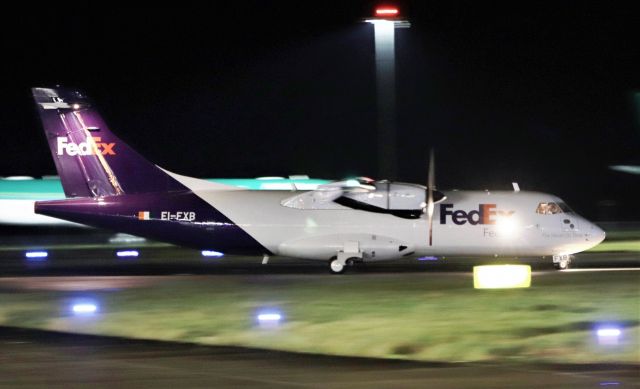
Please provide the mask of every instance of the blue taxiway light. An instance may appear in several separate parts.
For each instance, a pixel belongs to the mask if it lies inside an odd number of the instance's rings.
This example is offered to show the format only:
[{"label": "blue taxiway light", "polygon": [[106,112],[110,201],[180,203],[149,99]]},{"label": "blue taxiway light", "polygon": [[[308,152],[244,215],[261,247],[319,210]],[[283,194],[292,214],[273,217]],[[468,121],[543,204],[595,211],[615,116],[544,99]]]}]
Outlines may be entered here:
[{"label": "blue taxiway light", "polygon": [[280,314],[278,313],[262,313],[258,315],[258,321],[261,322],[279,322],[282,318]]},{"label": "blue taxiway light", "polygon": [[273,328],[278,327],[281,323],[283,319],[283,315],[278,310],[272,309],[265,309],[258,311],[255,318],[259,327],[264,328]]},{"label": "blue taxiway light", "polygon": [[202,250],[201,253],[202,256],[207,257],[221,257],[224,255],[223,253],[211,250]]},{"label": "blue taxiway light", "polygon": [[25,258],[30,261],[45,261],[48,256],[48,252],[46,251],[27,251],[25,254]]},{"label": "blue taxiway light", "polygon": [[617,345],[622,332],[620,328],[613,326],[602,326],[596,329],[596,333],[598,341],[598,344],[603,345]]},{"label": "blue taxiway light", "polygon": [[434,256],[425,256],[417,258],[418,261],[437,261],[438,259],[438,257]]},{"label": "blue taxiway light", "polygon": [[83,303],[76,303],[72,305],[72,312],[77,315],[91,315],[97,312],[97,305],[94,303],[85,302]]},{"label": "blue taxiway light", "polygon": [[621,330],[617,328],[601,328],[597,330],[597,335],[600,337],[617,337],[621,335]]},{"label": "blue taxiway light", "polygon": [[139,252],[136,250],[122,250],[116,252],[117,257],[123,258],[128,257],[137,257],[139,256]]}]

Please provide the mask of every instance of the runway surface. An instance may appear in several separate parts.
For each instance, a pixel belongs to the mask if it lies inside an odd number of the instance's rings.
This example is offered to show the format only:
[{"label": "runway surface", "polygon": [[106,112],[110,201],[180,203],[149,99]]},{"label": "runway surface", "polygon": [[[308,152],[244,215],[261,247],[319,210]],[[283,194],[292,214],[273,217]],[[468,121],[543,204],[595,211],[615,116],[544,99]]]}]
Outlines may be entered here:
[{"label": "runway surface", "polygon": [[533,388],[640,387],[637,366],[617,365],[518,365],[421,363],[405,361],[322,356],[230,347],[214,347],[185,344],[78,335],[0,327],[0,387],[7,388],[45,387],[50,388],[101,387],[138,388],[213,387],[388,388]]},{"label": "runway surface", "polygon": [[[169,284],[176,281],[213,282],[219,277],[225,278],[225,274],[184,274],[162,275],[128,275],[87,276],[76,275],[68,276],[38,276],[0,277],[0,291],[35,291],[70,292],[122,290],[132,288],[152,288],[164,284]],[[280,270],[274,274],[264,276],[266,282],[274,281],[280,278],[289,280],[302,279],[318,281],[319,274],[289,274]],[[640,268],[584,268],[582,269],[572,269],[561,271],[569,273],[577,272],[582,273],[592,272],[596,273],[617,272],[621,271],[632,272],[640,271]],[[362,274],[363,276],[388,278],[392,277],[397,278],[403,276],[392,271],[384,272],[379,270]],[[470,279],[474,276],[470,273],[459,271],[438,272],[437,275],[464,277]],[[559,273],[555,270],[533,272],[533,276],[538,278]],[[229,277],[234,275],[229,273]],[[424,275],[429,276],[428,272]]]},{"label": "runway surface", "polygon": [[[219,258],[203,257],[199,251],[175,247],[147,247],[138,249],[139,257],[120,258],[116,256],[117,249],[111,247],[93,248],[49,249],[47,258],[28,259],[24,256],[28,249],[16,250],[0,249],[0,276],[89,275],[159,275],[182,274],[218,274],[222,275],[243,274],[328,274],[328,266],[325,262],[276,257],[270,259],[268,264],[262,265],[262,257],[227,256]],[[384,273],[436,272],[471,272],[474,265],[500,263],[521,263],[531,265],[534,271],[555,271],[550,258],[440,258],[436,260],[420,261],[415,258],[405,258],[393,261],[357,264],[353,269],[348,269],[346,273],[357,274]],[[640,268],[640,253],[584,253],[578,254],[572,264],[572,269],[623,269]]]}]

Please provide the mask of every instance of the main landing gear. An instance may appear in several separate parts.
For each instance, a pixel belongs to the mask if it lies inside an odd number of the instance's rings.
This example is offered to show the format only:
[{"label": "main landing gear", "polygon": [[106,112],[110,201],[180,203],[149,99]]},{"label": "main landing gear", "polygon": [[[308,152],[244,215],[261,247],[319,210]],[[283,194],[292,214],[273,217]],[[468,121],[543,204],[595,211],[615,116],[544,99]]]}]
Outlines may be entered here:
[{"label": "main landing gear", "polygon": [[329,267],[332,274],[340,274],[345,271],[347,266],[351,267],[358,261],[362,261],[363,254],[359,247],[359,242],[353,241],[349,241],[344,243],[343,250],[338,251],[336,256],[332,257],[329,261]]},{"label": "main landing gear", "polygon": [[347,267],[353,267],[360,258],[349,258],[341,260],[334,256],[329,262],[331,274],[343,274]]},{"label": "main landing gear", "polygon": [[572,261],[573,257],[572,255],[554,255],[553,258],[553,263],[555,268],[559,270],[565,270],[569,268]]}]

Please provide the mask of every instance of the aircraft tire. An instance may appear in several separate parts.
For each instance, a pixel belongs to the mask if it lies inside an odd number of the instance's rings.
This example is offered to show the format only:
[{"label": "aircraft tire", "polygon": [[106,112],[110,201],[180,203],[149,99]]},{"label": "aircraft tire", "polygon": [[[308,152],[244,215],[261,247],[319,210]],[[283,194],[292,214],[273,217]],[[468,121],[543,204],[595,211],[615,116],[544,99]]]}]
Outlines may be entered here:
[{"label": "aircraft tire", "polygon": [[329,267],[332,274],[343,274],[346,268],[346,264],[342,263],[337,259],[332,259],[331,261],[330,259]]},{"label": "aircraft tire", "polygon": [[571,260],[569,259],[564,259],[557,263],[554,263],[554,267],[559,270],[565,270],[569,268],[570,266]]}]

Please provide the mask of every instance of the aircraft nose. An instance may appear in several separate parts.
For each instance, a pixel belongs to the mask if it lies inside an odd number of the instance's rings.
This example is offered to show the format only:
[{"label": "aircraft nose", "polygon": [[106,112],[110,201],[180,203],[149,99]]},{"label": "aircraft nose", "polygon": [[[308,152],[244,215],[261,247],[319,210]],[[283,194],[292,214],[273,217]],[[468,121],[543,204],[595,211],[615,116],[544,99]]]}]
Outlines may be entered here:
[{"label": "aircraft nose", "polygon": [[592,240],[597,244],[598,244],[604,240],[606,236],[606,234],[604,230],[594,224],[591,224],[590,229],[590,234],[591,240]]}]

